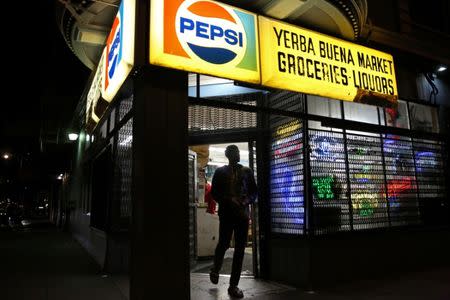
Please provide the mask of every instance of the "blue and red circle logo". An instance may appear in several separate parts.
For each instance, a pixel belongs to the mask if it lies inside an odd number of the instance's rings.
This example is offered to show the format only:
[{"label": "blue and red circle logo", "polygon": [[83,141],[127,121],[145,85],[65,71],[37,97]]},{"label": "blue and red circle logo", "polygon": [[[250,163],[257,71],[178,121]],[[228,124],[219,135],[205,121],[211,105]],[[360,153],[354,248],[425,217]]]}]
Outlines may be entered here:
[{"label": "blue and red circle logo", "polygon": [[104,89],[108,88],[109,82],[113,78],[116,73],[117,67],[120,62],[122,58],[122,48],[123,22],[122,24],[123,16],[123,5],[121,5],[112,26],[112,28],[106,42],[106,60],[105,65],[106,69],[105,78],[105,84]]},{"label": "blue and red circle logo", "polygon": [[[221,3],[209,0],[158,0],[162,3],[155,1],[154,3],[162,4],[164,14],[163,21],[163,52],[168,55],[186,58],[201,68],[219,66],[242,69],[254,72],[258,72],[258,59],[257,38],[256,15]],[[212,65],[207,67],[204,63]]]},{"label": "blue and red circle logo", "polygon": [[178,40],[185,52],[191,57],[197,57],[204,61],[214,64],[238,63],[241,62],[245,54],[247,46],[247,38],[244,25],[235,11],[228,7],[220,5],[214,2],[193,0],[183,2],[178,9],[175,20],[175,27]]}]

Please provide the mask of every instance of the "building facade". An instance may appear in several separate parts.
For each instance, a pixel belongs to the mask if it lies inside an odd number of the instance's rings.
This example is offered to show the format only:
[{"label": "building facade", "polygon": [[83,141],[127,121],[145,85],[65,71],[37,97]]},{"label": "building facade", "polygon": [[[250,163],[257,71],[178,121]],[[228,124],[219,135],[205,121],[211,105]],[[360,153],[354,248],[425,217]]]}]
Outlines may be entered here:
[{"label": "building facade", "polygon": [[[433,264],[448,262],[446,246],[441,241],[449,238],[448,151],[450,93],[448,72],[438,70],[450,64],[448,5],[445,1],[435,1],[442,9],[421,10],[414,1],[306,1],[304,5],[292,7],[285,1],[225,1],[230,7],[218,2],[185,1],[124,1],[134,9],[132,62],[123,54],[129,72],[117,86],[117,92],[100,93],[100,88],[107,89],[103,72],[112,71],[116,48],[126,31],[121,27],[130,11],[129,6],[120,6],[104,51],[80,100],[79,108],[77,166],[70,177],[70,226],[75,236],[107,272],[130,272],[131,299],[146,299],[156,291],[175,290],[180,298],[189,298],[189,273],[200,271],[199,259],[211,256],[212,246],[203,240],[214,236],[218,221],[216,214],[206,214],[205,187],[216,167],[226,163],[220,153],[228,143],[239,144],[243,163],[255,171],[259,191],[257,203],[252,207],[248,270],[253,276],[303,287],[317,287],[341,280],[361,278]],[[302,81],[314,77],[314,83],[302,85],[316,89],[310,93],[296,91],[291,82],[260,84],[234,78],[251,74],[252,67],[239,65],[245,72],[212,77],[222,63],[212,62],[203,72],[198,65],[168,67],[170,62],[150,64],[153,53],[183,51],[206,60],[218,59],[201,51],[202,44],[192,45],[188,39],[182,49],[168,48],[153,49],[152,30],[160,28],[155,11],[163,6],[165,21],[181,16],[167,9],[176,2],[183,9],[206,19],[209,14],[194,5],[214,5],[222,9],[222,18],[238,16],[250,12],[266,18],[274,33],[274,45],[303,52],[295,57],[278,50],[278,72],[294,72]],[[196,23],[185,17],[175,28],[213,39],[223,36],[231,46],[240,45],[240,34]],[[352,100],[329,97],[345,83],[344,62],[350,64],[351,51],[355,51],[354,64],[363,65],[368,73],[348,73],[359,90]],[[394,76],[392,85],[372,75],[375,71]],[[313,61],[314,47],[324,60]],[[148,272],[160,273],[160,278],[150,280]],[[369,51],[388,53],[385,60]],[[396,70],[390,73],[389,53]],[[261,58],[268,48],[260,47]],[[335,84],[337,89],[329,89],[328,84]],[[322,43],[314,46],[316,36]],[[246,53],[237,55],[251,60]],[[251,45],[250,38],[241,44]],[[259,22],[258,33],[264,32]],[[244,25],[248,35],[250,25]]]}]

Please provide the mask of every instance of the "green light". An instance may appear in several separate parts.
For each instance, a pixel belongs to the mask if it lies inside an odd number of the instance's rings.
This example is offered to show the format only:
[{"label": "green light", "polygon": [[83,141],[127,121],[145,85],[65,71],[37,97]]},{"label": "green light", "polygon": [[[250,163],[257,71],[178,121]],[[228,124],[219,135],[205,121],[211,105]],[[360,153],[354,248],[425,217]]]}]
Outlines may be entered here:
[{"label": "green light", "polygon": [[334,189],[334,177],[330,176],[325,176],[323,177],[316,177],[312,178],[312,183],[313,191],[317,199],[321,200],[328,199],[333,199],[335,198]]},{"label": "green light", "polygon": [[368,216],[372,216],[374,212],[373,208],[370,202],[366,201],[365,201],[361,203],[361,207],[359,212],[360,216],[364,216],[362,217]]}]

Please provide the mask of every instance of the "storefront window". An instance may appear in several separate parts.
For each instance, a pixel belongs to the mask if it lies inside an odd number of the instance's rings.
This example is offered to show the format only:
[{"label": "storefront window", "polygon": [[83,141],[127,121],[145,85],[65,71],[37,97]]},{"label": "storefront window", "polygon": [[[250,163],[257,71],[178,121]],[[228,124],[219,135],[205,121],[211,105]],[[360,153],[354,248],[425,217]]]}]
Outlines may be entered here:
[{"label": "storefront window", "polygon": [[343,102],[344,108],[344,112],[345,120],[367,123],[372,124],[379,124],[378,111],[377,107],[372,105],[362,104],[345,101]]},{"label": "storefront window", "polygon": [[302,141],[303,137],[302,124],[301,120],[285,117],[273,117],[271,121],[271,130],[272,134],[270,172],[270,203],[272,231],[277,233],[294,234],[303,234],[304,230],[304,200],[303,167],[303,145]]},{"label": "storefront window", "polygon": [[444,169],[443,153],[441,144],[435,141],[427,140],[416,140],[414,142],[414,153],[418,185],[420,197],[426,199],[444,198],[445,194]]},{"label": "storefront window", "polygon": [[341,102],[336,100],[326,98],[312,95],[307,95],[308,103],[308,113],[313,115],[317,115],[327,117],[341,119],[341,110],[340,106]]},{"label": "storefront window", "polygon": [[[188,76],[188,95],[191,97],[206,98],[222,96],[227,96],[241,94],[253,93],[260,91],[255,89],[239,86],[235,84],[235,81],[227,79],[215,77],[204,75],[199,75],[191,72]],[[197,83],[198,79],[200,83],[200,87],[201,88],[197,89]],[[198,91],[200,93],[197,95]]]},{"label": "storefront window", "polygon": [[353,227],[355,230],[376,228],[379,227],[386,227],[389,225],[384,180],[381,141],[379,136],[373,136],[360,133],[359,135],[351,134],[347,135],[347,143],[348,163],[350,179],[351,197],[353,216]]},{"label": "storefront window", "polygon": [[416,130],[428,132],[439,133],[438,115],[436,107],[428,106],[415,103],[409,103],[409,110],[411,122],[411,129]]},{"label": "storefront window", "polygon": [[[341,101],[337,101],[335,100],[313,95],[307,95],[308,114],[315,115],[327,117],[340,119],[342,118],[340,104],[341,106]],[[342,129],[337,129],[333,130],[333,129],[329,127],[325,127],[320,124],[322,122],[309,120],[308,124],[309,128],[323,130],[335,131],[342,132]]]},{"label": "storefront window", "polygon": [[384,125],[399,128],[409,129],[410,128],[409,124],[408,107],[406,102],[404,101],[399,100],[397,109],[385,108],[384,110],[384,114],[386,118],[386,123],[382,122]]},{"label": "storefront window", "polygon": [[312,225],[316,234],[321,234],[346,230],[350,230],[348,191],[344,142],[344,137],[343,133],[319,130],[309,130],[311,178],[313,209]]},{"label": "storefront window", "polygon": [[394,135],[383,135],[383,146],[386,174],[387,193],[389,208],[391,222],[392,226],[401,225],[417,224],[420,223],[417,193],[417,184],[414,166],[414,157],[411,138]]}]

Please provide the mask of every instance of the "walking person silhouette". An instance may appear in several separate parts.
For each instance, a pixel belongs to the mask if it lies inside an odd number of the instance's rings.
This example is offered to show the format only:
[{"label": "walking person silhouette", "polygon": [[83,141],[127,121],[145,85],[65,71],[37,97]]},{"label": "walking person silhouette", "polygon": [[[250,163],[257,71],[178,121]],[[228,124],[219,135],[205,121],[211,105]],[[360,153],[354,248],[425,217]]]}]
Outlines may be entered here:
[{"label": "walking person silhouette", "polygon": [[248,236],[249,220],[249,206],[256,200],[257,194],[257,188],[252,170],[239,164],[240,158],[240,153],[239,148],[235,145],[229,145],[225,151],[225,155],[229,161],[228,165],[218,168],[213,175],[212,184],[212,193],[213,197],[219,205],[219,211],[218,211],[220,223],[219,228],[219,240],[215,250],[214,263],[210,273],[210,279],[212,283],[217,284],[225,253],[230,246],[231,238],[234,232],[234,241],[235,247],[233,257],[232,268],[228,291],[229,295],[235,298],[241,298],[244,296],[242,291],[238,286],[240,278],[245,248]]}]

